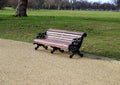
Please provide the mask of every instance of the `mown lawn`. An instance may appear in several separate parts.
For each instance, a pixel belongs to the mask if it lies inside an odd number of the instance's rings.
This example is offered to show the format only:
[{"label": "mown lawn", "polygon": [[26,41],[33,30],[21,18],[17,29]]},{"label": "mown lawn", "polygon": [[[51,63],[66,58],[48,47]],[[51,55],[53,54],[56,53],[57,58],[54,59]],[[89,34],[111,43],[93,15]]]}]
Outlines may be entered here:
[{"label": "mown lawn", "polygon": [[15,40],[28,42],[32,43],[34,38],[38,32],[42,32],[46,30],[48,28],[53,28],[69,30],[76,31],[82,31],[86,32],[88,36],[85,38],[81,49],[83,52],[112,58],[119,60],[120,60],[120,12],[102,11],[77,11],[79,10],[74,11],[68,10],[70,11],[63,10],[57,11],[59,10],[28,10],[28,17],[17,17],[11,16],[15,14],[15,10],[13,9],[6,9],[4,10],[0,10],[0,38],[10,39]]}]

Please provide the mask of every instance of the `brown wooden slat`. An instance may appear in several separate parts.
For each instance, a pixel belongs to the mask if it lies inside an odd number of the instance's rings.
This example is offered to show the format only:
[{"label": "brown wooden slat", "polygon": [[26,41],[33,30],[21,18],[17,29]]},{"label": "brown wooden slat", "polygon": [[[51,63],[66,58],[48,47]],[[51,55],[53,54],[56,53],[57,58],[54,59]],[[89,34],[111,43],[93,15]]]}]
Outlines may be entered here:
[{"label": "brown wooden slat", "polygon": [[66,42],[58,40],[59,41],[55,40],[43,39],[34,39],[34,42],[38,44],[43,44],[47,46],[51,46],[55,47],[64,48],[65,49],[69,47],[67,46],[71,43],[70,42]]},{"label": "brown wooden slat", "polygon": [[82,32],[76,32],[64,30],[53,29],[51,28],[46,31],[60,32],[72,34],[76,34],[80,35],[84,33]]},{"label": "brown wooden slat", "polygon": [[79,37],[83,35],[70,34],[68,33],[63,33],[53,32],[49,32],[48,30],[47,35],[50,36],[59,36],[59,37],[64,36],[75,37]]}]

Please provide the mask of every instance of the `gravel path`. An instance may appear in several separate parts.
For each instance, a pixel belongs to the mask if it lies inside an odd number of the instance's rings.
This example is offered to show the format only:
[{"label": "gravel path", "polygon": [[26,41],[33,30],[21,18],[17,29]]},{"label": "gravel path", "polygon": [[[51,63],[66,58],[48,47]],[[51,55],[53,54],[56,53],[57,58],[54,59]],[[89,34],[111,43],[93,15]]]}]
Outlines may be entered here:
[{"label": "gravel path", "polygon": [[110,60],[94,58],[96,57],[91,55],[86,54],[85,57],[81,58],[80,59],[77,55],[72,59],[69,58],[67,53],[64,53],[56,52],[53,54],[50,53],[50,50],[47,50],[47,51],[41,48],[37,51],[34,50],[34,45],[28,43],[15,41],[9,40],[0,39],[0,85],[120,85],[120,66],[119,61]]}]

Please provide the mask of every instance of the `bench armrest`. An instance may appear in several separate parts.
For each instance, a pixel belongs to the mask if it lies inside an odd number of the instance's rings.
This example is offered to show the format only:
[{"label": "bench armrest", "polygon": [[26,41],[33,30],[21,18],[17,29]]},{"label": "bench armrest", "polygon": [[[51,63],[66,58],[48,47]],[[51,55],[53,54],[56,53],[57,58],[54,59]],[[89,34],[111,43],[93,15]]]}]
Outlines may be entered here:
[{"label": "bench armrest", "polygon": [[80,47],[81,43],[81,38],[74,38],[71,44],[69,45],[68,50],[73,52],[74,51],[78,51]]},{"label": "bench armrest", "polygon": [[45,39],[46,37],[46,32],[42,33],[37,33],[39,34],[35,37],[38,39]]},{"label": "bench armrest", "polygon": [[77,38],[74,38],[71,44],[71,45],[76,46],[78,46],[80,48],[81,45],[84,37],[88,36],[87,35],[86,33],[83,33],[81,37]]}]

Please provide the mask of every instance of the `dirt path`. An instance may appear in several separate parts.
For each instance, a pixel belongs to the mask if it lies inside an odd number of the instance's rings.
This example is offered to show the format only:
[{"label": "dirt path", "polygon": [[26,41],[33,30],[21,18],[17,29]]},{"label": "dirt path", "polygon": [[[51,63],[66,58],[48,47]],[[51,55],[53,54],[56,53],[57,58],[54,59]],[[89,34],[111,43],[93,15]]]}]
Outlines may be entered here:
[{"label": "dirt path", "polygon": [[75,56],[74,59],[69,59],[68,54],[66,53],[60,54],[62,53],[57,52],[53,54],[50,54],[50,50],[47,50],[47,51],[41,48],[37,51],[33,50],[34,46],[32,44],[21,42],[9,40],[0,39],[0,85],[120,85],[120,65],[118,61],[109,60],[111,61],[105,60],[96,59],[88,58],[93,56],[86,54],[85,57],[81,58],[78,58],[78,56]]}]

